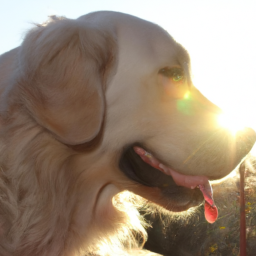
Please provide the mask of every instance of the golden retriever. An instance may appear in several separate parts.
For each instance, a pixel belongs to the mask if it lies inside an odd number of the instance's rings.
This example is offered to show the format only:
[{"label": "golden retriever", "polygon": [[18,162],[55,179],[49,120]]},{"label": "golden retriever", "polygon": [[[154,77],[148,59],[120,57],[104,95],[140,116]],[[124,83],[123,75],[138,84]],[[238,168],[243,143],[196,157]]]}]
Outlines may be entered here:
[{"label": "golden retriever", "polygon": [[203,97],[191,82],[189,54],[166,31],[154,24],[129,15],[112,12],[98,12],[83,16],[75,20],[55,17],[29,31],[21,46],[0,56],[0,256],[67,256],[90,255],[140,255],[139,247],[142,240],[146,238],[143,222],[136,209],[146,200],[171,211],[182,211],[202,203],[204,198],[211,207],[215,207],[213,201],[208,180],[221,178],[233,170],[250,150],[255,140],[255,133],[249,128],[234,135],[219,125],[217,118],[221,110]]}]

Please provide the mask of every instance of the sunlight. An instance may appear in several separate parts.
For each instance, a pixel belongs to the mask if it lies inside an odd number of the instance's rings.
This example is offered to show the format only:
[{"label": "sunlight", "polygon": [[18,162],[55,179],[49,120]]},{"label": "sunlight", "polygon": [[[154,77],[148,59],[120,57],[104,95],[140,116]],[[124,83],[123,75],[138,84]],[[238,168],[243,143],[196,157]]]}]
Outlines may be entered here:
[{"label": "sunlight", "polygon": [[[134,201],[136,196],[132,193],[128,191],[124,191],[119,193],[111,200],[113,201],[113,205],[120,211],[128,213],[127,214],[127,218],[129,218],[129,223],[134,227],[140,227],[141,225],[138,212],[136,208],[134,207],[135,201]],[[127,209],[129,209],[129,212],[127,212]]]},{"label": "sunlight", "polygon": [[238,131],[239,131],[245,128],[246,126],[246,122],[244,119],[244,118],[239,117],[239,118],[233,113],[224,112],[223,114],[219,115],[218,120],[219,124],[224,127],[230,130],[234,136]]},{"label": "sunlight", "polygon": [[256,157],[256,144],[254,144],[254,145],[250,152],[251,155]]},{"label": "sunlight", "polygon": [[[226,65],[225,72],[218,72],[216,77],[216,68],[217,64],[211,61],[205,65],[201,64],[206,60],[198,48],[197,55],[196,54],[196,47],[193,53],[194,57],[195,55],[194,62],[192,57],[193,77],[193,84],[211,101],[222,109],[223,113],[219,118],[219,124],[233,132],[234,134],[245,127],[249,127],[256,130],[256,119],[253,112],[256,110],[256,101],[254,79],[246,74],[251,74],[251,68],[246,69],[245,67],[241,67],[239,72],[237,71],[236,64],[227,61]],[[214,54],[221,54],[213,51],[208,56],[209,60],[214,60]],[[248,66],[253,66],[253,64],[249,64]],[[220,53],[223,55],[226,53]]]},{"label": "sunlight", "polygon": [[183,99],[190,99],[190,91],[187,91],[184,96]]},{"label": "sunlight", "polygon": [[[229,129],[234,133],[244,127],[250,127],[256,130],[256,119],[254,111],[256,111],[255,74],[254,76],[256,66],[255,57],[255,49],[256,37],[249,32],[254,30],[255,22],[251,22],[255,19],[255,15],[249,11],[242,21],[238,19],[236,12],[229,14],[229,23],[222,22],[223,20],[215,18],[214,13],[202,13],[202,16],[194,17],[192,28],[193,33],[188,37],[183,33],[179,34],[177,39],[189,52],[191,59],[191,64],[193,85],[205,96],[211,101],[222,109],[225,114],[219,117],[220,124]],[[202,25],[202,20],[207,21],[207,25]]]}]

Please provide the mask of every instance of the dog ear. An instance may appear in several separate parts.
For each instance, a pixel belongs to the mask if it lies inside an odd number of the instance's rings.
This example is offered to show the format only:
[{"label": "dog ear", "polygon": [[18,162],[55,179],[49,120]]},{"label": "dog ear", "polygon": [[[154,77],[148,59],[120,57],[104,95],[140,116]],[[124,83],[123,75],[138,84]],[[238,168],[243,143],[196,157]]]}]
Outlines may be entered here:
[{"label": "dog ear", "polygon": [[56,19],[56,18],[49,23],[39,26],[27,34],[20,50],[20,75],[19,84],[21,96],[26,107],[36,121],[41,125],[53,133],[56,138],[62,142],[71,145],[81,144],[89,141],[96,137],[100,130],[102,125],[104,114],[104,89],[110,67],[113,67],[115,52],[115,37],[113,31],[103,31],[84,21],[66,19],[62,18]]}]

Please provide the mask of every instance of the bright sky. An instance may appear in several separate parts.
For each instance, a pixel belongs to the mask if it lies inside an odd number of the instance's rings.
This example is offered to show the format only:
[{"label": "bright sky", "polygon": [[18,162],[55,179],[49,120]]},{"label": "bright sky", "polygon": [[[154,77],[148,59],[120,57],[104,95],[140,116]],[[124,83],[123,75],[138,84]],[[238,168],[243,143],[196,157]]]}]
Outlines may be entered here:
[{"label": "bright sky", "polygon": [[65,16],[69,18],[76,18],[87,13],[99,10],[111,10],[129,13],[158,24],[165,28],[169,33],[189,51],[192,61],[192,69],[194,77],[194,84],[211,100],[233,114],[238,121],[244,121],[256,129],[256,57],[256,0],[250,0],[135,0],[124,1],[118,0],[74,0],[70,1],[52,0],[39,1],[35,0],[1,0],[0,29],[1,36],[0,43],[0,54],[19,45],[26,31],[32,27],[31,22],[40,23],[46,20],[48,15],[55,14]]}]

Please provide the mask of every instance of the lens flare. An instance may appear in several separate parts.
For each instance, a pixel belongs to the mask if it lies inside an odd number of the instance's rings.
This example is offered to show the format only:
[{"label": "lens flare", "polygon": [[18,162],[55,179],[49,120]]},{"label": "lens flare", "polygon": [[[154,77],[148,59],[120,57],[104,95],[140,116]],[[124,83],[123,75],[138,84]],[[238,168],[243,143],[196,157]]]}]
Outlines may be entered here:
[{"label": "lens flare", "polygon": [[228,113],[226,112],[224,113],[223,113],[218,116],[218,120],[219,124],[225,128],[230,130],[234,135],[239,131],[243,130],[245,127],[245,120],[241,116],[239,117],[236,115],[232,113]]},{"label": "lens flare", "polygon": [[190,99],[190,93],[191,92],[187,91],[184,96],[183,98],[186,99]]}]

